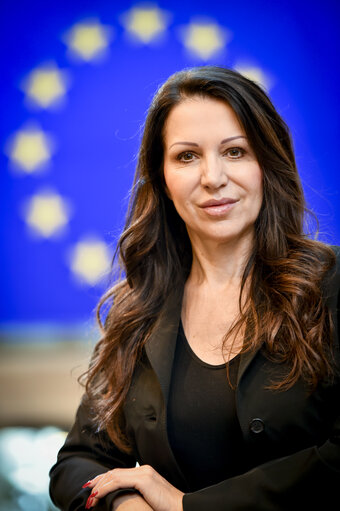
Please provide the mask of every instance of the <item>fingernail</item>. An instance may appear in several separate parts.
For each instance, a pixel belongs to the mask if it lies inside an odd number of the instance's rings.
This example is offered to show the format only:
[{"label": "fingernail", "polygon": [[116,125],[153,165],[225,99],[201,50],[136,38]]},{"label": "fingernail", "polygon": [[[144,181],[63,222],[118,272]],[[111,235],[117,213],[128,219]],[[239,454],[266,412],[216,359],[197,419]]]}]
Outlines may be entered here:
[{"label": "fingernail", "polygon": [[98,494],[98,491],[94,491],[96,492],[91,493],[90,497],[93,498]]},{"label": "fingernail", "polygon": [[90,485],[92,481],[91,480],[89,481],[82,486],[82,488],[86,488],[86,487],[90,486]]},{"label": "fingernail", "polygon": [[86,504],[85,509],[89,509],[91,507],[92,501],[92,497],[90,496],[87,500]]}]

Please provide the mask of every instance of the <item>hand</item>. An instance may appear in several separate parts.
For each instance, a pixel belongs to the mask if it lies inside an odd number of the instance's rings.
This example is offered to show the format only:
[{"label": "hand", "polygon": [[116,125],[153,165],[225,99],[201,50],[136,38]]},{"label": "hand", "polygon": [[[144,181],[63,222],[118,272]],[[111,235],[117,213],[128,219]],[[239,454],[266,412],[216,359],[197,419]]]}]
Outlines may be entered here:
[{"label": "hand", "polygon": [[86,505],[86,510],[96,505],[100,499],[109,493],[118,489],[127,488],[134,488],[142,494],[145,500],[151,507],[155,511],[183,511],[182,500],[184,493],[173,486],[149,465],[145,465],[128,469],[117,468],[99,475],[84,485],[85,486],[92,489],[92,491]]},{"label": "hand", "polygon": [[153,511],[150,505],[145,501],[143,497],[137,494],[123,494],[115,498],[113,504],[112,511]]}]

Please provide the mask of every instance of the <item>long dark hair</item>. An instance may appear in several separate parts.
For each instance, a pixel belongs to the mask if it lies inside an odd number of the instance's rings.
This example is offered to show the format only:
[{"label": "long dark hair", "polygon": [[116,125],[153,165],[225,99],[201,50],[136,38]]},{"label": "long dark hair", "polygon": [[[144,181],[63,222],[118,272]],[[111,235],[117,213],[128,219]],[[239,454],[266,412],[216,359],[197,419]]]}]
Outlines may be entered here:
[{"label": "long dark hair", "polygon": [[[157,91],[150,106],[145,124],[125,227],[118,244],[115,256],[124,276],[99,300],[97,316],[102,335],[96,346],[87,376],[86,389],[92,401],[99,426],[107,431],[112,440],[123,450],[130,450],[124,431],[122,408],[136,364],[153,329],[166,298],[174,287],[182,285],[189,273],[192,260],[191,246],[185,226],[165,192],[163,172],[163,135],[165,122],[172,108],[187,97],[198,96],[216,98],[225,102],[232,108],[245,132],[263,173],[263,203],[255,225],[255,243],[244,270],[241,286],[239,317],[226,334],[225,339],[246,325],[243,352],[263,344],[269,356],[288,367],[286,375],[279,381],[274,381],[271,388],[283,390],[292,386],[301,376],[311,388],[333,373],[330,354],[332,327],[331,318],[321,294],[321,283],[326,273],[335,263],[334,253],[329,247],[308,237],[304,231],[304,222],[306,210],[303,192],[297,170],[289,129],[261,87],[233,70],[214,66],[203,66],[180,71],[171,76]],[[108,310],[104,325],[100,317],[104,304]],[[241,301],[247,279],[250,280],[245,301]]]}]

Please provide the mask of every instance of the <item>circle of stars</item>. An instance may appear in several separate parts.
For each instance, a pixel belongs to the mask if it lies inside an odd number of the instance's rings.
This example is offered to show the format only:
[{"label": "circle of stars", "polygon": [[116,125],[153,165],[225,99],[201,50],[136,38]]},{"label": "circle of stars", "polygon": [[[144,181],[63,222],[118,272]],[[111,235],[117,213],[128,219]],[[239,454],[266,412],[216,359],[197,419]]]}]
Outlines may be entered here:
[{"label": "circle of stars", "polygon": [[[30,198],[22,207],[22,213],[29,230],[36,236],[47,239],[55,238],[63,232],[67,226],[74,210],[72,203],[53,190],[42,190]],[[5,147],[5,151],[14,170],[26,175],[38,172],[49,164],[55,148],[52,138],[36,125],[22,128],[10,137]],[[37,109],[52,110],[63,104],[71,83],[70,72],[61,69],[52,61],[32,70],[22,82],[21,89],[25,95],[25,102],[28,108]],[[62,38],[70,58],[79,62],[94,63],[101,60],[108,55],[109,47],[115,36],[115,28],[103,24],[95,17],[75,24],[63,34]],[[207,61],[226,49],[226,45],[232,38],[232,33],[212,19],[195,17],[188,24],[177,29],[177,34],[188,54],[195,59]],[[172,14],[152,3],[143,3],[134,6],[121,14],[119,20],[125,31],[128,40],[136,44],[150,45],[162,39],[167,32],[172,20]],[[110,260],[108,247],[105,242],[96,238],[85,237],[76,243],[69,253],[68,262],[70,269],[77,278],[89,285],[96,285],[108,269]],[[235,69],[268,89],[272,84],[272,79],[257,66],[241,62]]]}]

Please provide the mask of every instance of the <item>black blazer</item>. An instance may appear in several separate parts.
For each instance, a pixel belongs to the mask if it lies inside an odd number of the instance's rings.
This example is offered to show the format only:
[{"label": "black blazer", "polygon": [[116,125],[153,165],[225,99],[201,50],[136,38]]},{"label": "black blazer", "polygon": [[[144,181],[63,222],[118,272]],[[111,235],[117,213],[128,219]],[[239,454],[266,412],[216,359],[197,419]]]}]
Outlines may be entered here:
[{"label": "black blazer", "polygon": [[[285,392],[266,390],[272,377],[277,376],[282,368],[267,359],[261,349],[241,355],[236,392],[237,411],[249,464],[249,471],[208,487],[191,493],[171,450],[168,439],[166,414],[172,365],[181,310],[182,294],[181,289],[168,299],[151,337],[146,344],[144,357],[137,365],[124,407],[127,433],[133,446],[133,455],[127,455],[119,451],[105,435],[97,432],[91,420],[91,409],[85,398],[80,405],[74,425],[58,455],[58,460],[51,470],[50,494],[53,501],[61,510],[82,510],[90,491],[81,487],[87,480],[100,473],[116,467],[133,467],[136,463],[149,464],[175,486],[186,493],[183,499],[183,511],[235,511],[242,510],[281,511],[309,509],[325,510],[338,508],[340,481],[340,383],[339,378],[331,385],[320,385],[313,394],[308,395],[301,381]],[[337,362],[340,370],[339,344],[340,304],[340,247],[334,247],[337,257],[337,267],[323,285],[325,298],[332,312],[335,328],[335,341]],[[98,511],[110,510],[117,491],[108,495],[97,507]]]}]

